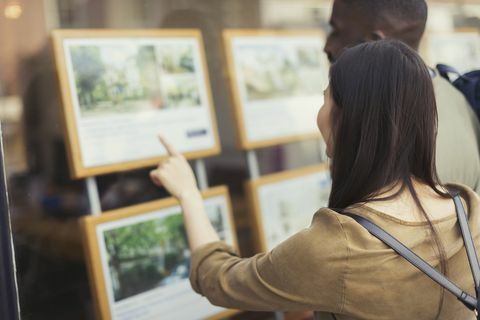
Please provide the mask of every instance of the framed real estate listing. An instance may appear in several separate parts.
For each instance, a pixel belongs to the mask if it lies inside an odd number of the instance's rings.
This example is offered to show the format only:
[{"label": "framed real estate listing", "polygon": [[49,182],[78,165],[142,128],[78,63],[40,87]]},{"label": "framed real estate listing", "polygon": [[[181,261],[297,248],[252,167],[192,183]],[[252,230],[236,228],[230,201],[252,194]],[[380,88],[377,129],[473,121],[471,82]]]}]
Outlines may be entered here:
[{"label": "framed real estate listing", "polygon": [[[98,313],[98,318],[104,320],[125,320],[129,319],[144,320],[169,319],[217,319],[239,312],[232,310],[227,310],[211,305],[206,298],[199,295],[192,290],[189,280],[190,254],[181,209],[175,198],[166,199],[112,211],[100,216],[87,216],[82,222],[86,254],[92,290]],[[210,189],[203,193],[204,201],[208,216],[221,239],[236,247],[237,243],[229,196],[227,188],[222,186]]]},{"label": "framed real estate listing", "polygon": [[213,155],[220,152],[220,148],[201,33],[197,30],[162,29],[158,30],[57,30],[52,33],[62,98],[68,148],[72,176],[79,178],[149,166],[157,163],[167,153],[158,142],[158,135],[164,135],[189,159]]},{"label": "framed real estate listing", "polygon": [[436,33],[431,33],[426,38],[427,43],[426,47],[428,62],[433,67],[440,63],[449,65],[456,68],[461,73],[480,69],[480,33],[476,31],[461,30],[463,31]]},{"label": "framed real estate listing", "polygon": [[255,230],[256,240],[256,248],[258,252],[264,252],[272,249],[281,242],[303,229],[310,226],[314,214],[319,208],[327,206],[331,187],[331,180],[329,172],[325,164],[313,166],[265,176],[247,183],[247,191],[249,198],[252,215],[252,224]]},{"label": "framed real estate listing", "polygon": [[320,138],[316,122],[317,114],[323,103],[323,91],[327,84],[329,67],[323,52],[325,35],[320,31],[283,31],[237,30],[232,29],[224,31],[223,37],[231,89],[239,148],[252,149],[312,138]]}]

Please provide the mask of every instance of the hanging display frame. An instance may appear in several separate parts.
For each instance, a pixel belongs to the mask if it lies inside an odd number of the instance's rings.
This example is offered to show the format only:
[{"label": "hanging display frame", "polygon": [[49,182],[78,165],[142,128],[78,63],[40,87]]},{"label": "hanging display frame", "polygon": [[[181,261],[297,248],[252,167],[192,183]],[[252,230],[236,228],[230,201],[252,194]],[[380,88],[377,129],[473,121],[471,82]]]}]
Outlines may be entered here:
[{"label": "hanging display frame", "polygon": [[[330,191],[331,181],[327,165],[321,164],[267,175],[260,178],[248,181],[245,186],[248,198],[249,206],[251,214],[249,219],[251,224],[255,240],[255,247],[257,252],[265,252],[272,249],[278,244],[302,229],[309,227],[314,214],[319,208],[328,206],[328,198]],[[273,237],[272,234],[280,230],[285,226],[280,226],[283,218],[280,212],[282,208],[294,210],[289,216],[297,225],[292,228],[291,223],[288,227],[290,231],[286,231],[281,236],[275,236],[276,240],[272,241]],[[302,202],[301,204],[292,204],[287,200],[295,195],[300,196],[298,200]],[[320,197],[318,203],[312,198],[304,198],[309,192]],[[315,194],[313,188],[318,188],[321,194]],[[268,194],[274,195],[276,199],[266,198]],[[302,206],[311,206],[302,210]],[[320,185],[315,186],[319,181]],[[302,186],[305,182],[309,183]]]},{"label": "hanging display frame", "polygon": [[[53,35],[54,51],[62,99],[62,106],[68,155],[72,177],[81,178],[153,166],[166,157],[166,151],[158,144],[157,136],[161,134],[174,143],[187,159],[196,159],[220,154],[220,145],[208,71],[201,32],[196,29],[126,30],[79,30],[54,30]],[[96,76],[95,89],[81,91],[77,90],[80,82],[89,89]],[[155,66],[154,71],[146,67],[148,63]],[[125,104],[117,103],[120,97]],[[153,85],[149,79],[156,79]],[[72,53],[75,48],[76,59]]]},{"label": "hanging display frame", "polygon": [[[225,29],[223,33],[224,49],[231,92],[233,111],[237,134],[237,144],[240,149],[248,150],[266,147],[310,139],[322,139],[316,124],[316,116],[323,103],[323,93],[328,81],[328,63],[323,53],[323,49],[326,36],[321,30],[272,30],[250,29]],[[259,83],[262,75],[281,74],[280,70],[273,68],[269,71],[261,70],[271,62],[272,65],[295,63],[299,66],[290,68],[288,76],[275,78],[286,80],[276,86],[265,86],[263,92],[247,89],[253,87],[249,83],[255,82]],[[247,55],[255,55],[255,50],[264,57],[262,62],[251,68],[252,72],[248,80],[239,62],[239,46],[243,46]],[[303,55],[303,59],[297,58]]]},{"label": "hanging display frame", "polygon": [[[98,317],[105,320],[126,319],[134,314],[133,319],[158,319],[160,317],[187,318],[194,315],[194,317],[221,319],[238,313],[237,310],[228,310],[211,305],[206,298],[199,295],[192,290],[188,279],[189,255],[180,255],[183,262],[174,259],[167,264],[165,250],[181,243],[184,248],[183,253],[189,252],[187,239],[180,235],[183,222],[181,210],[177,200],[173,198],[159,200],[107,212],[99,216],[88,216],[83,218],[81,224],[90,283]],[[150,252],[157,251],[149,259],[161,266],[160,252],[162,251],[165,271],[156,275],[160,279],[167,269],[172,271],[160,281],[156,281],[158,286],[141,291],[139,282],[135,285],[130,284],[123,287],[129,290],[121,290],[122,281],[135,279],[140,281],[138,277],[126,277],[129,274],[120,264],[115,264],[121,254],[123,255],[134,252],[133,248],[121,250],[120,246],[112,243],[123,239],[131,240],[139,249],[140,244],[134,242],[133,235],[141,235],[141,240],[152,239],[152,236],[161,238],[162,234],[171,231],[177,235],[164,240],[165,243],[158,241],[159,246],[147,245]],[[236,248],[238,247],[228,188],[224,185],[201,192],[205,202],[207,213],[212,222],[212,217],[216,217],[212,223],[222,239]],[[131,257],[122,257],[126,262],[133,264],[135,260]],[[152,272],[141,271],[145,279]],[[144,287],[154,280],[142,281]],[[174,260],[179,264],[174,268],[170,265]],[[149,231],[148,237],[143,230]],[[137,266],[142,266],[143,260]],[[176,255],[180,250],[175,251]],[[129,265],[131,271],[133,267]],[[171,293],[166,288],[174,292]]]}]

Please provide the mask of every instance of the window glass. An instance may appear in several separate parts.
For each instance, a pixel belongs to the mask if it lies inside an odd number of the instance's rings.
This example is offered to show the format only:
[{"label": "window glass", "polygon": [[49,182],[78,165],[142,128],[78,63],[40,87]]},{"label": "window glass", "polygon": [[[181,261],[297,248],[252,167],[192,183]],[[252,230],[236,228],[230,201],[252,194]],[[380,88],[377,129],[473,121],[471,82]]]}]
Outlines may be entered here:
[{"label": "window glass", "polygon": [[[315,29],[328,33],[332,1],[310,0],[20,0],[0,1],[0,34],[2,45],[0,52],[0,114],[6,158],[6,166],[22,319],[84,319],[94,319],[94,309],[79,224],[80,219],[91,211],[85,179],[71,179],[61,108],[62,104],[50,33],[55,29],[124,29],[195,28],[201,31],[204,39],[206,59],[222,150],[221,154],[204,160],[210,186],[225,184],[230,188],[239,243],[242,253],[246,256],[254,254],[253,237],[248,218],[248,207],[243,185],[250,175],[245,153],[237,148],[228,82],[229,76],[222,50],[222,30],[229,28],[294,30],[303,29]],[[459,43],[471,49],[471,55],[457,57],[458,52],[445,51],[442,56],[433,57],[429,51],[429,39],[437,36],[478,32],[480,28],[480,1],[429,1],[430,11],[426,38],[420,52],[433,67],[436,62],[449,62],[461,69],[470,68],[476,62],[462,63],[467,59],[480,59],[475,45]],[[148,179],[148,168],[97,176],[95,180],[99,191],[102,210],[112,210],[168,196],[164,190],[155,187]],[[256,152],[262,174],[311,165],[324,161],[323,146],[319,140],[314,140],[264,148]],[[252,319],[266,319],[272,315],[248,313]]]}]

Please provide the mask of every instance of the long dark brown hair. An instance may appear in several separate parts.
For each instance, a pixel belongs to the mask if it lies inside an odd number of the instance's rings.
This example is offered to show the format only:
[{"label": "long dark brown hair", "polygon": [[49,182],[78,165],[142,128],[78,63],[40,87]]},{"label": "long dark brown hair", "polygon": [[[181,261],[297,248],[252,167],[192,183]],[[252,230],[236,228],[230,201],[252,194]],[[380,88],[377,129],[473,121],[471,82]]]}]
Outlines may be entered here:
[{"label": "long dark brown hair", "polygon": [[[329,203],[330,208],[345,208],[352,205],[383,199],[392,199],[407,189],[429,225],[439,258],[442,271],[447,272],[445,252],[437,231],[423,207],[413,185],[413,178],[427,185],[440,195],[445,197],[449,195],[441,190],[436,171],[435,159],[437,124],[437,112],[434,91],[430,71],[416,52],[403,43],[393,40],[382,40],[362,44],[345,50],[330,69],[330,93],[334,104],[331,115],[334,146],[331,165],[332,187]],[[379,192],[392,191],[397,186],[401,186],[392,196],[380,198]]]}]

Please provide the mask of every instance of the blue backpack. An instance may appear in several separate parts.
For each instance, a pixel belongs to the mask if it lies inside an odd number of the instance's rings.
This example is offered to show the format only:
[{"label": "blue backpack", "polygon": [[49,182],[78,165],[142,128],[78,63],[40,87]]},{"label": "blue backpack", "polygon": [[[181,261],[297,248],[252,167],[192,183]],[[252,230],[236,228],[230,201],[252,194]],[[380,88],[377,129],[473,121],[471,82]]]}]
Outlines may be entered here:
[{"label": "blue backpack", "polygon": [[[461,91],[470,104],[473,110],[477,116],[480,121],[480,70],[471,71],[462,75],[454,68],[450,66],[442,64],[437,64],[437,69],[440,75],[451,83],[460,91]],[[453,73],[459,76],[456,80],[452,81],[448,75]]]}]

